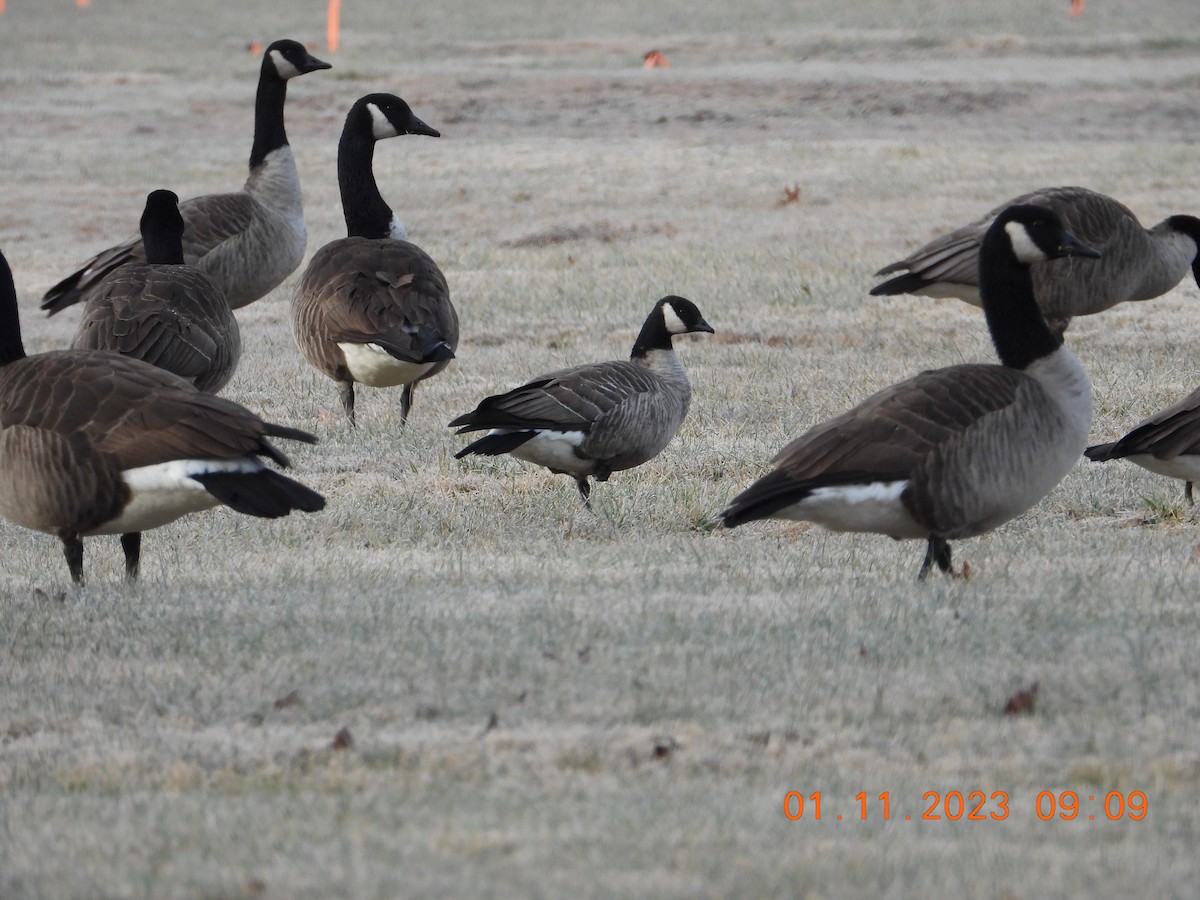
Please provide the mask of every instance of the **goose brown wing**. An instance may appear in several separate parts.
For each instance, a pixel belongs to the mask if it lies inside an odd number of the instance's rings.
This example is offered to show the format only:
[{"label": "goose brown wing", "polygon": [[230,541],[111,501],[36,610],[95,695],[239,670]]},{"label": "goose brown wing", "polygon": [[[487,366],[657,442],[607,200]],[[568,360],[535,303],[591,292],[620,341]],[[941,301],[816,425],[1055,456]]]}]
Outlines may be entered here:
[{"label": "goose brown wing", "polygon": [[1187,397],[1172,406],[1158,412],[1141,423],[1116,442],[1087,448],[1086,454],[1092,461],[1104,461],[1142,454],[1149,454],[1159,459],[1170,460],[1182,454],[1200,454],[1200,388]]},{"label": "goose brown wing", "polygon": [[907,477],[937,447],[955,440],[988,414],[1010,406],[1027,377],[1016,371],[995,365],[961,365],[925,372],[878,392],[853,409],[818,426],[785,447],[774,460],[776,467],[785,470],[791,478],[802,481],[859,473],[870,480]]},{"label": "goose brown wing", "polygon": [[63,433],[81,432],[102,452],[112,456],[120,470],[186,458],[228,458],[261,453],[286,466],[287,458],[266,441],[268,434],[301,440],[315,440],[304,433],[266,424],[241,406],[223,398],[199,392],[183,379],[143,362],[101,351],[57,351],[26,358],[0,369],[0,427],[23,425]]},{"label": "goose brown wing", "polygon": [[326,331],[335,342],[340,339],[358,341],[371,336],[391,339],[401,344],[409,340],[412,326],[427,326],[454,350],[458,337],[458,321],[443,274],[431,258],[417,246],[406,241],[345,238],[326,245],[315,255],[304,275],[298,295],[308,307],[319,311]]},{"label": "goose brown wing", "polygon": [[[923,470],[929,470],[954,457],[979,421],[1010,406],[1030,381],[1023,373],[995,365],[963,365],[928,371],[884,389],[851,410],[821,424],[787,445],[774,459],[775,468],[734,498],[722,517],[731,527],[766,515],[802,500],[820,487],[907,481]],[[922,509],[932,503],[929,497],[908,492],[908,502]]]},{"label": "goose brown wing", "polygon": [[480,403],[476,410],[451,422],[451,427],[460,427],[460,433],[493,428],[542,429],[590,432],[600,420],[620,414],[619,410],[633,399],[653,389],[653,374],[640,366],[621,360],[564,369],[549,373],[506,393],[487,398]]},{"label": "goose brown wing", "polygon": [[126,266],[113,273],[91,296],[72,345],[77,349],[106,350],[148,362],[189,380],[202,389],[221,386],[232,371],[240,345],[237,326],[220,289],[206,276],[189,266]]}]

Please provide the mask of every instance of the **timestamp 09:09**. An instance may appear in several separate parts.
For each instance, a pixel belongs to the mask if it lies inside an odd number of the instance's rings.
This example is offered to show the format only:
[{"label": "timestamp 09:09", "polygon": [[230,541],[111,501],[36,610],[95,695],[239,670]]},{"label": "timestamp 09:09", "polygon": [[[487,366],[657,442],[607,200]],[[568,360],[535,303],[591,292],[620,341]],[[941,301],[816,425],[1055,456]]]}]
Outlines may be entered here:
[{"label": "timestamp 09:09", "polygon": [[[1041,791],[1036,795],[1035,806],[1037,817],[1044,822],[1056,819],[1067,821],[1078,819],[1118,821],[1124,819],[1139,822],[1148,815],[1148,802],[1144,791],[1132,791],[1127,794],[1118,791],[1080,796],[1076,791]],[[965,793],[955,790],[944,792],[929,790],[922,795],[924,809],[919,816],[905,814],[903,820],[943,821],[1005,821],[1009,816],[1009,793],[1005,791],[972,791]],[[784,795],[783,810],[785,818],[791,821],[806,819],[822,821],[822,795],[819,790],[806,796],[799,791],[789,791]],[[865,821],[879,816],[884,821],[892,820],[891,793],[887,790],[873,797],[863,791],[854,796],[856,806],[847,818]],[[836,820],[841,821],[844,815],[838,814]]]}]

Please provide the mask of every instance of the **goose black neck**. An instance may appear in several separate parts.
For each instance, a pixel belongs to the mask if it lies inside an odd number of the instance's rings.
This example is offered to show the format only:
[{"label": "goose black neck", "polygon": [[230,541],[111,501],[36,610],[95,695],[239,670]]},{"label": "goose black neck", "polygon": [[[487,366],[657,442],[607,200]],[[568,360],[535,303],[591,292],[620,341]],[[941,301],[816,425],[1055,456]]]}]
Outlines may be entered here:
[{"label": "goose black neck", "polygon": [[284,121],[284,108],[286,97],[287,82],[279,76],[269,54],[264,56],[256,95],[254,139],[249,164],[251,171],[262,164],[269,153],[288,144]]},{"label": "goose black neck", "polygon": [[1049,328],[1036,302],[1030,267],[1018,260],[1007,235],[1002,228],[993,227],[986,236],[980,252],[980,291],[987,324],[1001,364],[1011,368],[1024,369],[1034,362],[1055,352],[1062,344],[1062,339]]},{"label": "goose black neck", "polygon": [[177,226],[173,228],[170,224],[156,221],[143,217],[141,225],[141,234],[148,264],[156,265],[181,265],[185,263],[182,245],[182,231]]},{"label": "goose black neck", "polygon": [[348,125],[339,142],[338,163],[339,186],[348,236],[381,239],[389,236],[393,212],[380,193],[373,172],[373,159],[375,140],[353,131]]},{"label": "goose black neck", "polygon": [[637,359],[645,357],[651,350],[673,350],[672,336],[665,323],[661,305],[655,307],[653,311],[643,325],[635,341],[631,354],[631,359]]},{"label": "goose black neck", "polygon": [[5,257],[0,253],[0,367],[26,357],[21,335],[16,293],[11,270]]}]

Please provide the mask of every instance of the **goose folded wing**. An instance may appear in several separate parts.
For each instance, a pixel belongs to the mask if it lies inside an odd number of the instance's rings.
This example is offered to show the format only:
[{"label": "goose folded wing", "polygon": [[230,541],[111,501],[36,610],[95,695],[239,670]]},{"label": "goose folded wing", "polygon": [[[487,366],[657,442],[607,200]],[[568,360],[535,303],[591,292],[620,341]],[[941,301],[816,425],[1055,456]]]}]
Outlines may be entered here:
[{"label": "goose folded wing", "polygon": [[506,393],[484,399],[475,411],[450,423],[452,427],[464,426],[459,433],[490,428],[511,428],[590,432],[596,422],[633,397],[650,389],[645,370],[626,362],[612,362],[559,370],[548,374]]},{"label": "goose folded wing", "polygon": [[254,218],[257,208],[257,200],[243,192],[203,195],[180,203],[178,208],[185,222],[183,241],[184,258],[189,264],[193,264],[224,242],[248,229]]},{"label": "goose folded wing", "polygon": [[[137,284],[126,284],[119,280],[107,285],[108,296],[91,300],[73,344],[78,349],[105,350],[140,359],[189,379],[207,374],[219,353],[215,339],[189,315],[181,310],[193,300],[186,286],[172,281],[139,278]],[[123,273],[117,273],[115,278],[120,279]]]},{"label": "goose folded wing", "polygon": [[1103,446],[1103,453],[1094,453],[1095,448],[1089,448],[1089,458],[1100,460],[1116,459],[1133,455],[1150,454],[1161,460],[1171,460],[1182,454],[1200,454],[1200,388],[1186,398],[1148,418],[1115,443]]},{"label": "goose folded wing", "polygon": [[303,433],[268,425],[244,408],[228,400],[200,392],[179,377],[144,362],[101,351],[83,353],[70,351],[43,354],[29,360],[34,364],[5,368],[0,386],[7,396],[19,398],[0,411],[0,426],[23,425],[66,433],[81,432],[101,451],[112,456],[121,470],[186,458],[229,458],[261,453],[286,466],[286,458],[265,440],[269,434],[302,440],[310,439]]}]

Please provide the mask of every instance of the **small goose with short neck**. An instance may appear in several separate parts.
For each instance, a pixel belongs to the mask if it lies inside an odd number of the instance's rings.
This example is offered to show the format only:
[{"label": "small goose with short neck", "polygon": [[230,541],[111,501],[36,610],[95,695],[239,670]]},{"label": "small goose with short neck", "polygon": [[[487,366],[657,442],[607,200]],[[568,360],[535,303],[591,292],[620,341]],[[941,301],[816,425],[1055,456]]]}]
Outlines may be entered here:
[{"label": "small goose with short neck", "polygon": [[289,460],[269,442],[271,436],[315,444],[316,438],[306,432],[265,422],[238,404],[200,391],[179,377],[142,361],[103,351],[71,349],[26,356],[22,342],[15,289],[7,261],[0,253],[0,516],[18,525],[59,537],[72,579],[78,584],[83,578],[83,536],[119,533],[129,579],[138,576],[142,532],[168,523],[184,515],[223,504],[244,514],[275,519],[296,510],[311,512],[324,508],[323,496],[265,466],[262,456],[286,467]]},{"label": "small goose with short neck", "polygon": [[198,269],[184,264],[182,237],[185,225],[177,207],[178,197],[169,190],[157,190],[149,193],[141,222],[141,234],[147,258],[146,264],[130,264],[117,268],[92,290],[72,345],[74,349],[105,350],[141,360],[171,372],[191,382],[199,390],[216,393],[228,382],[237,364],[241,348],[239,327],[219,286]]},{"label": "small goose with short neck", "polygon": [[590,508],[590,478],[606,482],[613,472],[633,468],[657,456],[672,439],[684,421],[690,403],[691,385],[673,346],[672,337],[685,333],[714,332],[695,305],[681,296],[667,296],[658,301],[645,322],[635,342],[629,361],[611,361],[562,369],[541,376],[509,392],[484,399],[475,410],[450,422],[460,434],[488,429],[490,433],[454,454],[459,459],[474,454],[493,456],[506,453],[575,479],[584,504]]},{"label": "small goose with short neck", "polygon": [[1193,484],[1200,479],[1200,388],[1180,401],[1150,416],[1117,441],[1088,447],[1084,454],[1095,463],[1124,458],[1154,473],[1185,481],[1184,493],[1188,503],[1194,503]]},{"label": "small goose with short neck", "polygon": [[774,459],[774,469],[737,496],[719,516],[729,528],[766,517],[811,521],[836,531],[881,533],[896,539],[924,539],[928,550],[918,576],[923,580],[932,565],[951,573],[950,540],[980,535],[1028,510],[1064,478],[1085,446],[1093,412],[1091,383],[1083,367],[1045,322],[1035,300],[1030,264],[1064,256],[1098,257],[1098,252],[1079,243],[1051,209],[1019,204],[1000,212],[983,240],[979,261],[984,313],[1001,365],[960,365],[925,372],[881,391],[850,411],[817,426],[784,448]]},{"label": "small goose with short neck", "polygon": [[907,257],[876,272],[876,276],[900,274],[872,288],[871,295],[915,294],[936,297],[955,297],[980,306],[979,253],[984,236],[997,215],[1010,205],[1039,205],[1054,210],[1071,233],[1103,255],[1098,263],[1058,257],[1032,266],[1033,291],[1043,314],[1054,329],[1062,333],[1072,317],[1099,313],[1121,302],[1148,300],[1172,290],[1190,271],[1200,284],[1200,218],[1176,214],[1146,230],[1131,210],[1111,197],[1080,187],[1043,188],[1018,197],[969,224],[930,241]]},{"label": "small goose with short neck", "polygon": [[327,243],[311,259],[293,297],[292,316],[295,339],[307,362],[336,382],[349,424],[355,426],[355,383],[384,388],[402,385],[401,424],[407,420],[417,383],[442,371],[454,356],[458,338],[458,321],[444,276],[432,258],[415,244],[403,239],[404,230],[381,195],[373,173],[373,157],[376,141],[405,134],[439,137],[440,133],[417,118],[405,101],[391,94],[370,94],[358,100],[349,111],[339,144],[338,159],[339,184],[348,237]]},{"label": "small goose with short neck", "polygon": [[[185,262],[200,269],[221,287],[231,308],[240,308],[268,294],[298,268],[306,248],[306,232],[298,172],[283,122],[288,79],[332,66],[310,55],[303,45],[293,40],[278,40],[267,47],[261,66],[255,106],[255,129],[247,179],[241,192],[199,196],[181,203],[179,208],[185,222],[183,245]],[[135,236],[100,253],[44,294],[40,307],[52,315],[84,299],[118,266],[146,262],[146,252],[140,236]]]}]

